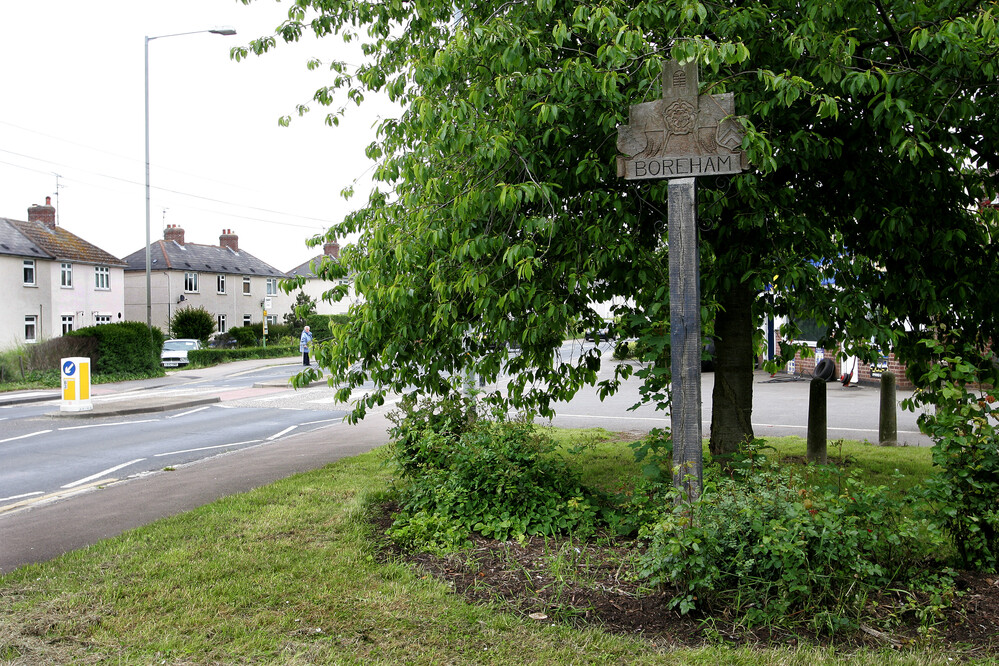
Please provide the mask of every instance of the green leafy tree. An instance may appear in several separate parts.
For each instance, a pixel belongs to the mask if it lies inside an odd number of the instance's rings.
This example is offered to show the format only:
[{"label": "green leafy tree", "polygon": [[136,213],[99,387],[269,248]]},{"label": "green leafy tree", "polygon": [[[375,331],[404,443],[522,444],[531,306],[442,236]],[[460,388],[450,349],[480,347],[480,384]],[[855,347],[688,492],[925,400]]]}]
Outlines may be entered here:
[{"label": "green leafy tree", "polygon": [[[928,354],[917,343],[924,326],[945,327],[960,344],[979,346],[997,335],[993,282],[999,262],[994,211],[980,211],[975,204],[996,191],[998,126],[996,1],[808,0],[624,2],[620,0],[347,3],[330,0],[300,0],[277,32],[232,51],[237,60],[301,38],[304,32],[362,42],[368,63],[356,69],[342,61],[329,62],[330,79],[314,96],[334,126],[350,103],[362,104],[367,93],[380,92],[401,105],[400,117],[383,120],[367,155],[379,161],[374,177],[381,185],[362,208],[331,228],[326,238],[360,237],[318,272],[330,280],[351,274],[364,302],[317,359],[348,384],[341,395],[371,379],[377,388],[354,413],[355,419],[390,390],[442,395],[455,391],[468,365],[487,380],[509,372],[509,391],[487,397],[547,414],[552,403],[598,381],[599,356],[590,350],[573,363],[560,363],[556,351],[564,333],[597,329],[602,323],[592,304],[620,296],[634,300],[616,312],[620,334],[638,337],[648,366],[642,371],[644,398],[667,406],[669,399],[666,181],[632,183],[615,177],[616,133],[632,105],[661,97],[661,63],[671,57],[700,64],[702,93],[734,92],[753,169],[739,176],[697,179],[705,319],[717,347],[711,448],[728,453],[752,433],[752,357],[760,325],[767,314],[813,318],[830,331],[820,343],[846,340],[855,354],[872,358],[878,345],[917,365]],[[612,378],[599,381],[600,391],[610,394],[633,369],[619,362]],[[505,343],[517,343],[521,353],[508,355]]]},{"label": "green leafy tree", "polygon": [[291,311],[284,315],[284,320],[287,325],[300,328],[304,326],[307,322],[308,316],[316,313],[316,301],[303,291],[299,291],[296,295],[296,299]]},{"label": "green leafy tree", "polygon": [[191,338],[206,341],[216,329],[216,322],[214,316],[203,307],[187,306],[176,311],[171,321],[171,331],[175,338]]}]

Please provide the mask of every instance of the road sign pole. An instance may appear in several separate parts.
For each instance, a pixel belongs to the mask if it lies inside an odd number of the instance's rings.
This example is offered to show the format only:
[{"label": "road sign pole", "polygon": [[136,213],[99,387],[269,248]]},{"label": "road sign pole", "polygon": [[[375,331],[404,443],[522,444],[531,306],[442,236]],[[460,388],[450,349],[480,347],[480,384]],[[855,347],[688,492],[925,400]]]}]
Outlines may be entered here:
[{"label": "road sign pole", "polygon": [[697,62],[681,64],[674,60],[664,63],[662,79],[662,99],[630,106],[628,124],[618,127],[617,146],[620,152],[617,160],[618,176],[630,180],[668,179],[668,239],[671,342],[671,414],[674,470],[673,481],[685,501],[694,501],[700,496],[703,480],[700,361],[701,357],[701,333],[699,263],[696,215],[695,177],[735,174],[745,171],[749,166],[746,154],[740,150],[743,132],[735,117],[734,94],[700,95]]},{"label": "road sign pole", "polygon": [[671,420],[673,445],[674,487],[680,489],[686,501],[693,501],[699,497],[703,481],[701,406],[701,327],[698,241],[696,219],[696,178],[670,180],[668,188],[668,244],[670,291],[672,406]]}]

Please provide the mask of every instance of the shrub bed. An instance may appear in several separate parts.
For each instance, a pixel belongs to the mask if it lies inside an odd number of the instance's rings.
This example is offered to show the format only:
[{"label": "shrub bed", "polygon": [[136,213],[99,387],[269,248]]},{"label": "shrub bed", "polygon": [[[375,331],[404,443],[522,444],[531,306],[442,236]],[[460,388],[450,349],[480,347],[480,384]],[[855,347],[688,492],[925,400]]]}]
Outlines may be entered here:
[{"label": "shrub bed", "polygon": [[188,358],[191,366],[198,367],[206,367],[239,360],[254,359],[279,358],[298,355],[298,346],[275,345],[264,347],[212,348],[189,351]]}]

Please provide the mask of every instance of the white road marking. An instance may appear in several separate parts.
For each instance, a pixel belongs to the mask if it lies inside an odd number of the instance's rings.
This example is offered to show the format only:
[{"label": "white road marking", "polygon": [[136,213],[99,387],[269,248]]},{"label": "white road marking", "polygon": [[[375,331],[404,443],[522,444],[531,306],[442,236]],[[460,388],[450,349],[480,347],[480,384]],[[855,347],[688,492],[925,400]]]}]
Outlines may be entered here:
[{"label": "white road marking", "polygon": [[158,419],[144,419],[146,420],[127,421],[123,422],[97,424],[63,427],[58,429],[59,431],[63,431],[104,427],[128,425],[132,425],[140,423],[158,422]]},{"label": "white road marking", "polygon": [[242,442],[231,443],[227,444],[181,450],[163,453],[154,454],[154,457],[161,457],[186,453],[225,448],[257,443],[264,440],[255,439]]},{"label": "white road marking", "polygon": [[188,415],[199,412],[210,408],[207,406],[198,408],[194,409],[178,414],[167,416],[168,419],[176,418]]},{"label": "white road marking", "polygon": [[[656,421],[663,422],[669,422],[670,418],[654,417],[638,417],[603,415],[560,414],[555,417],[602,419],[612,420]],[[800,429],[808,430],[806,425],[769,424],[757,423],[752,423],[753,427],[764,428],[777,428]],[[831,426],[826,429],[832,431],[855,432],[866,432],[875,433],[879,430],[873,429],[850,427],[833,427]],[[922,434],[917,431],[906,431],[900,430],[897,434],[916,435]],[[710,426],[710,421],[705,421],[701,424],[705,426]]]},{"label": "white road marking", "polygon": [[[828,426],[826,430],[833,431],[856,432],[879,433],[877,429],[853,427],[838,427]],[[807,430],[808,425],[765,424],[753,423],[753,427],[776,428],[801,429]],[[897,434],[918,435],[923,434],[918,431],[911,431],[899,430]]]},{"label": "white road marking", "polygon": [[0,440],[0,444],[8,442],[27,438],[48,433],[53,431],[49,429],[23,435]]},{"label": "white road marking", "polygon": [[102,403],[110,403],[122,401],[132,400],[141,395],[141,397],[165,397],[179,395],[183,396],[188,395],[198,395],[214,391],[210,388],[206,388],[201,390],[180,389],[147,390],[140,393],[133,391],[127,391],[115,394],[96,396],[97,400]]},{"label": "white road marking", "polygon": [[667,422],[671,419],[659,417],[646,417],[614,416],[591,415],[591,414],[584,415],[580,414],[557,414],[555,418],[562,417],[581,418],[604,419],[630,420],[643,421],[648,421]]},{"label": "white road marking", "polygon": [[268,442],[278,438],[295,429],[299,427],[296,424],[295,426],[291,426],[267,438]]},{"label": "white road marking", "polygon": [[35,492],[27,493],[8,497],[0,498],[0,503],[1,503],[13,500],[17,500],[25,498],[44,494],[44,491],[39,491]]},{"label": "white road marking", "polygon": [[306,422],[299,425],[303,426],[318,424],[332,422],[342,422],[343,418],[332,418],[330,419],[325,419],[314,421]]},{"label": "white road marking", "polygon": [[72,488],[101,478],[123,468],[145,460],[145,458],[140,458],[116,466],[92,475],[83,479],[61,486],[61,488],[66,489]]}]

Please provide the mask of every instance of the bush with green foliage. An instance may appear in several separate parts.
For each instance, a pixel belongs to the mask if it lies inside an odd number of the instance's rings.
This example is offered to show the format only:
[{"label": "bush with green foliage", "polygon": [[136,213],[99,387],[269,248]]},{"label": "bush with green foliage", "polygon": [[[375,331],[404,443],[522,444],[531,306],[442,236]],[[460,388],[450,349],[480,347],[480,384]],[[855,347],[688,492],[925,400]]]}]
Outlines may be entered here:
[{"label": "bush with green foliage", "polygon": [[276,345],[264,347],[210,348],[205,348],[188,352],[188,359],[191,367],[206,367],[239,360],[273,358],[282,358],[290,356],[298,356],[298,346]]},{"label": "bush with green foliage", "polygon": [[969,353],[964,357],[940,340],[928,340],[924,343],[939,361],[925,369],[919,383],[927,389],[916,394],[908,405],[932,404],[936,407],[919,415],[920,428],[934,440],[933,459],[937,472],[926,482],[926,495],[930,503],[930,514],[952,537],[963,567],[992,571],[999,571],[999,432],[996,427],[999,420],[998,394],[994,354]]},{"label": "bush with green foliage", "polygon": [[[405,547],[440,549],[459,547],[472,531],[500,540],[517,539],[532,535],[569,533],[590,534],[598,524],[600,497],[582,485],[577,474],[555,455],[555,443],[531,424],[470,418],[467,405],[458,399],[450,404],[438,403],[434,414],[418,410],[411,429],[404,424],[405,435],[392,445],[393,457],[403,478],[400,493],[401,512],[389,533]],[[439,427],[423,427],[429,420]]]},{"label": "bush with green foliage", "polygon": [[171,320],[171,327],[172,335],[176,338],[195,339],[203,341],[207,341],[209,337],[216,329],[216,319],[208,310],[201,306],[189,306],[177,310]]},{"label": "bush with green foliage", "polygon": [[316,314],[316,301],[303,291],[299,291],[296,295],[296,299],[290,312],[285,314],[283,318],[285,324],[291,327],[300,329],[306,325],[306,319],[311,315]]},{"label": "bush with green foliage", "polygon": [[642,530],[649,544],[642,558],[641,574],[654,584],[680,587],[671,603],[681,611],[726,609],[750,625],[771,623],[776,618],[802,613],[814,629],[832,632],[849,625],[875,593],[910,582],[945,545],[943,534],[929,521],[914,518],[910,501],[886,486],[873,487],[837,473],[808,480],[793,471],[768,465],[749,473],[706,483],[702,497],[693,504],[675,504],[657,523]]},{"label": "bush with green foliage", "polygon": [[236,347],[254,347],[259,346],[262,336],[262,331],[257,332],[251,324],[250,326],[236,327],[230,328],[227,332],[236,342]]},{"label": "bush with green foliage", "polygon": [[75,357],[95,358],[97,351],[97,340],[90,337],[59,336],[36,344],[22,344],[15,348],[0,353],[0,382],[12,382],[39,378],[52,373],[60,375],[60,362],[62,358]]},{"label": "bush with green foliage", "polygon": [[83,328],[68,332],[65,336],[88,338],[92,338],[97,342],[93,359],[93,374],[137,375],[155,374],[160,371],[159,361],[164,337],[161,331],[154,327],[151,334],[146,324],[138,322],[121,322]]}]

